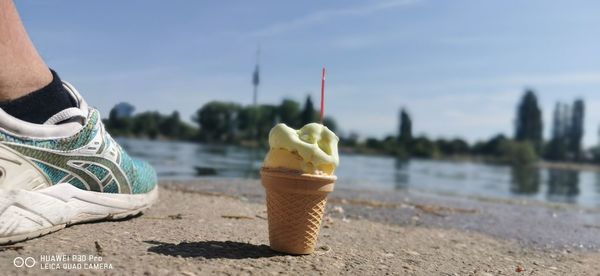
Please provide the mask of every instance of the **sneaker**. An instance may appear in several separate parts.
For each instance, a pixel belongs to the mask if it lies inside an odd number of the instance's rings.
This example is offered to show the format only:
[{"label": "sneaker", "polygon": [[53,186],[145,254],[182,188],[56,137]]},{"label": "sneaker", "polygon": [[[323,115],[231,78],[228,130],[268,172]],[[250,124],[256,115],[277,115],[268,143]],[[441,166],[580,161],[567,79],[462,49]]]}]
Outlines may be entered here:
[{"label": "sneaker", "polygon": [[105,130],[98,111],[88,106],[78,92],[69,83],[63,83],[66,88],[77,101],[79,106],[61,111],[43,124],[32,124],[13,117],[0,109],[0,244],[11,243],[41,236],[56,231],[73,224],[94,221],[120,219],[136,215],[148,208],[156,201],[158,194],[156,173],[149,164],[132,158],[121,148]]}]

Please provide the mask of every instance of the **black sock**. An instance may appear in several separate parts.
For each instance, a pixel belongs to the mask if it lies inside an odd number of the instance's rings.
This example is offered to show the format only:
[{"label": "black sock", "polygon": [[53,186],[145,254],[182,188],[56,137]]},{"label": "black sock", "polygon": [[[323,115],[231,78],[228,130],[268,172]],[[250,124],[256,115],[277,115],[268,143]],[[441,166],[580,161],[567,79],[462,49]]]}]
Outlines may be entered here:
[{"label": "black sock", "polygon": [[46,86],[40,89],[30,93],[22,97],[9,101],[0,102],[0,107],[9,114],[17,118],[31,123],[42,124],[55,114],[67,108],[76,107],[77,103],[72,97],[70,93],[64,88],[62,82],[56,72],[51,70],[53,77],[52,82]]}]

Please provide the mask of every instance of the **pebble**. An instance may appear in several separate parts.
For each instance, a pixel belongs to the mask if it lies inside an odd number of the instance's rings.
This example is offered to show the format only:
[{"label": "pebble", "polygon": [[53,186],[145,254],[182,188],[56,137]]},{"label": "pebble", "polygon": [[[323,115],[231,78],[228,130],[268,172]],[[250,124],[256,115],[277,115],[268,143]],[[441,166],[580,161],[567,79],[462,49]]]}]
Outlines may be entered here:
[{"label": "pebble", "polygon": [[332,212],[335,213],[343,214],[344,213],[344,209],[340,206],[335,206],[332,208]]},{"label": "pebble", "polygon": [[404,251],[410,255],[416,256],[420,256],[421,254],[415,251],[410,250],[406,250]]},{"label": "pebble", "polygon": [[324,245],[319,248],[319,249],[323,251],[327,251],[327,252],[331,250],[331,247],[327,246],[328,245]]}]

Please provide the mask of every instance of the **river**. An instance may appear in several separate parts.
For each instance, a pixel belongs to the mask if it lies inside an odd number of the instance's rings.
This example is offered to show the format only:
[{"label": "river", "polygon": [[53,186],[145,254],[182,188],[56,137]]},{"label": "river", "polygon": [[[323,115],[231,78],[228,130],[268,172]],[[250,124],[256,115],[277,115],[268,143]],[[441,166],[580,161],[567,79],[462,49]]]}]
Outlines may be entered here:
[{"label": "river", "polygon": [[[539,201],[568,203],[586,207],[600,207],[600,173],[593,172],[551,169],[523,168],[467,162],[423,160],[415,159],[408,161],[400,161],[390,157],[341,154],[341,163],[336,173],[338,177],[337,187],[367,190],[383,190],[390,191],[399,190],[460,196],[470,196],[497,199],[530,199]],[[189,179],[207,177],[259,178],[258,170],[261,166],[265,152],[234,146],[209,145],[183,142],[155,141],[119,138],[119,142],[132,156],[147,160],[156,168],[159,178],[164,179]]]}]

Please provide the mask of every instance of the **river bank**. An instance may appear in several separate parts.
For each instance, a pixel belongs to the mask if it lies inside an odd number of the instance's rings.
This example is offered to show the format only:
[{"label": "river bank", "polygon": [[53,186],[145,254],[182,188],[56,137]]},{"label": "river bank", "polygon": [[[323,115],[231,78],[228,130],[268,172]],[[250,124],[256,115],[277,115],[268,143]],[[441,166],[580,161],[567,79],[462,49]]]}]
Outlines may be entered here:
[{"label": "river bank", "polygon": [[[354,274],[361,275],[382,274],[431,275],[596,275],[600,268],[597,237],[600,233],[597,209],[577,209],[569,205],[551,205],[533,202],[499,202],[480,199],[441,197],[404,193],[379,193],[338,189],[331,197],[316,253],[309,256],[284,256],[268,249],[266,210],[261,187],[258,181],[216,179],[182,182],[162,181],[159,202],[142,216],[123,221],[76,225],[44,237],[0,248],[0,270],[7,274],[64,274],[65,270],[51,268],[56,261],[40,261],[40,256],[57,255],[79,255],[96,257],[83,262],[87,267],[71,267],[70,271],[79,274],[138,275],[201,275],[210,273],[232,275],[265,274]],[[12,262],[18,257],[31,257],[38,261],[33,268],[17,268]]]}]

